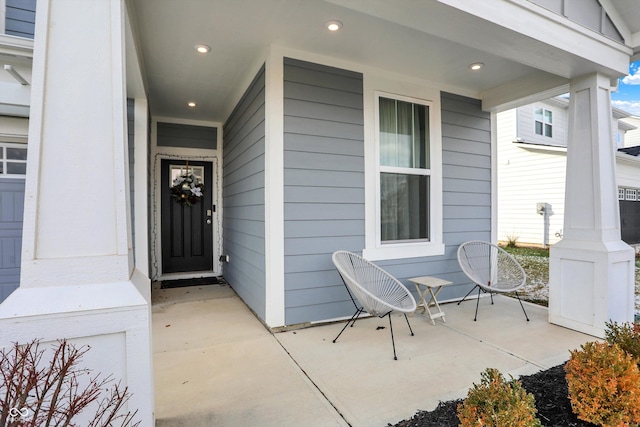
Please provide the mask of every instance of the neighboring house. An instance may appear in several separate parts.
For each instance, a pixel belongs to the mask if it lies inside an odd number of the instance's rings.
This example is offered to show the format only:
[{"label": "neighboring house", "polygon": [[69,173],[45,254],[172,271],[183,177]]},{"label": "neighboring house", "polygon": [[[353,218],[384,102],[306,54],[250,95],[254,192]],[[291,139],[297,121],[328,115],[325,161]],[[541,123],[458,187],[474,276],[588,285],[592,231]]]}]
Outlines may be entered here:
[{"label": "neighboring house", "polygon": [[4,70],[0,71],[0,302],[18,287],[20,275],[20,260],[26,167],[30,86],[20,79],[26,77],[31,78],[31,69],[36,0],[0,0],[0,35],[5,34],[9,36],[0,40],[0,56]]},{"label": "neighboring house", "polygon": [[[11,68],[0,77],[0,106],[3,161],[2,192],[0,276],[6,299],[0,305],[0,347],[37,338],[48,342],[64,337],[95,348],[92,368],[125,380],[145,427],[153,425],[150,281],[222,275],[269,329],[345,318],[352,313],[351,299],[331,262],[331,252],[342,249],[359,252],[404,282],[417,275],[434,275],[454,282],[441,293],[442,300],[460,299],[472,286],[455,260],[458,246],[469,239],[497,241],[497,113],[569,92],[573,100],[569,111],[566,195],[565,220],[564,239],[551,251],[550,322],[601,336],[606,320],[633,320],[633,250],[620,240],[615,197],[615,160],[611,146],[610,83],[628,72],[628,64],[640,48],[640,7],[621,0],[531,0],[389,2],[381,0],[256,0],[251,2],[182,0],[37,0],[35,26],[29,1],[1,0],[0,56]],[[189,169],[204,181],[204,198],[191,208],[170,199],[170,180]],[[26,176],[22,172],[27,118],[29,122]],[[15,34],[13,24],[34,29]],[[329,21],[339,30],[330,33]]]},{"label": "neighboring house", "polygon": [[[502,112],[497,114],[498,232],[498,241],[515,241],[519,244],[547,246],[562,240],[564,221],[565,186],[569,100],[565,97],[557,97]],[[640,165],[631,163],[625,154],[618,154],[616,158],[617,168],[617,180],[619,188],[640,187]],[[628,113],[614,108],[612,117],[613,143],[619,148],[629,146],[625,142],[626,133],[636,127],[622,120],[629,117]],[[631,238],[631,221],[624,221],[624,212],[621,225],[623,240],[630,244],[640,243],[640,236]]]}]

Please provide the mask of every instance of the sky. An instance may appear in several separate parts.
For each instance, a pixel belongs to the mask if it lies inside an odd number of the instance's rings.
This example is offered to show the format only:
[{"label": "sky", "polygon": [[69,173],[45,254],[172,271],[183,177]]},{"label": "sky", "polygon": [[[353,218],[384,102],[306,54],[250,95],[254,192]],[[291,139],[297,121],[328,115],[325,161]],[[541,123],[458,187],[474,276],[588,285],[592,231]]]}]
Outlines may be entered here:
[{"label": "sky", "polygon": [[621,109],[635,116],[640,116],[640,61],[638,61],[630,64],[628,75],[620,79],[619,88],[617,92],[612,92],[612,105],[617,108]]}]

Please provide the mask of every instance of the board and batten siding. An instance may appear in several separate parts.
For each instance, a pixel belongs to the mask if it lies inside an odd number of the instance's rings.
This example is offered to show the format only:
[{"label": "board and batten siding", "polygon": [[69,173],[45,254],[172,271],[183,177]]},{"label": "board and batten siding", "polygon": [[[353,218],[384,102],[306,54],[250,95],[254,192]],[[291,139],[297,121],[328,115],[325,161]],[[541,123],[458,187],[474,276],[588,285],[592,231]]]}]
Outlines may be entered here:
[{"label": "board and batten siding", "polygon": [[462,272],[457,261],[457,250],[460,244],[470,240],[480,240],[491,241],[491,123],[490,114],[482,111],[480,100],[442,92],[441,97],[442,158],[443,188],[443,241],[445,245],[445,253],[440,256],[435,256],[378,262],[379,265],[406,285],[416,298],[415,286],[407,280],[412,277],[428,275],[448,280],[454,283],[444,288],[438,296],[440,301],[462,298],[473,286],[469,279]]},{"label": "board and batten siding", "polygon": [[15,36],[34,39],[35,21],[36,0],[6,0],[5,15],[5,34]]},{"label": "board and batten siding", "polygon": [[284,155],[285,323],[292,324],[321,320],[343,316],[353,311],[353,305],[331,260],[331,254],[337,250],[361,251],[364,246],[365,223],[364,180],[363,74],[312,63],[285,58],[284,67]]},{"label": "board and batten siding", "polygon": [[24,205],[25,179],[0,178],[0,302],[7,298],[9,294],[18,288],[20,280],[20,273],[21,251]]},{"label": "board and batten siding", "polygon": [[223,216],[223,253],[229,255],[231,261],[223,266],[223,275],[237,293],[244,301],[261,319],[265,318],[266,289],[265,246],[265,70],[263,66],[225,123],[223,129],[224,138],[223,147],[223,181],[222,194]]}]

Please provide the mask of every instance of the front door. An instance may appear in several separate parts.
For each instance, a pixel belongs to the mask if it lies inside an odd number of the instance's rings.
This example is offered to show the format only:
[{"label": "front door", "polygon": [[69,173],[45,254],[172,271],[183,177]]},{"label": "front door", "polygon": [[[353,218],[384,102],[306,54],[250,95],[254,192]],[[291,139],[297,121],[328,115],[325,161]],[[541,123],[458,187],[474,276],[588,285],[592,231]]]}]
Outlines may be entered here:
[{"label": "front door", "polygon": [[[213,270],[213,236],[212,215],[215,208],[212,204],[213,197],[212,166],[211,162],[204,162],[165,159],[161,161],[161,232],[162,256],[162,273],[209,271]],[[203,183],[202,198],[190,206],[175,199],[170,189],[175,178],[185,174],[188,169],[188,174],[192,173]]]}]

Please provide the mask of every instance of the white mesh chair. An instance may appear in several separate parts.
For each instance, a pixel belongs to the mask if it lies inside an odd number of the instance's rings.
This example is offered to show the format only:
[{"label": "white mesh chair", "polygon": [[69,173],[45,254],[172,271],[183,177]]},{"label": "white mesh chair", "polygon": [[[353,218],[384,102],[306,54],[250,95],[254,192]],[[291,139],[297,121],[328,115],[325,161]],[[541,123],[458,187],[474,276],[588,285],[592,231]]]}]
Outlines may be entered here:
[{"label": "white mesh chair", "polygon": [[494,293],[514,293],[520,304],[528,322],[529,319],[517,291],[526,284],[526,273],[517,261],[507,252],[496,245],[482,241],[470,241],[464,243],[458,248],[457,255],[458,261],[462,270],[476,285],[458,304],[463,301],[478,287],[478,297],[474,321],[477,319],[480,292],[490,292],[492,305]]},{"label": "white mesh chair", "polygon": [[332,260],[342,278],[356,309],[354,314],[333,341],[335,343],[347,326],[353,326],[361,313],[365,311],[370,314],[382,318],[388,315],[395,361],[397,359],[391,317],[391,312],[403,312],[412,336],[414,335],[406,314],[416,310],[416,302],[409,290],[400,282],[378,266],[353,253],[345,251],[338,251],[332,254]]}]

